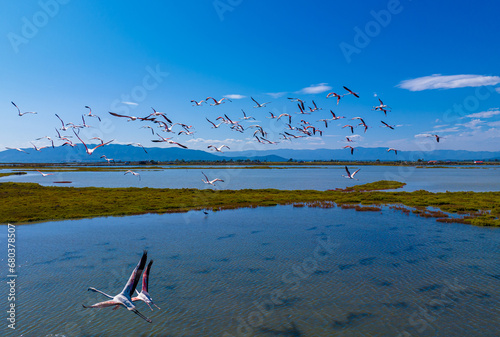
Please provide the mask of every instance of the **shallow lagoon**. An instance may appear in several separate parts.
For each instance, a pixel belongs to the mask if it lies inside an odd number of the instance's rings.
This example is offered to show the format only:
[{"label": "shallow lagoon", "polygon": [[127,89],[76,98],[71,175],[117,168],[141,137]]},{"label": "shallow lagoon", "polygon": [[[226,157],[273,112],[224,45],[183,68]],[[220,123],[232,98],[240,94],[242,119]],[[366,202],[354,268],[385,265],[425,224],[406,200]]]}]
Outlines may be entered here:
[{"label": "shallow lagoon", "polygon": [[[427,167],[422,168],[398,166],[374,166],[350,166],[351,173],[358,168],[362,170],[355,176],[360,180],[351,180],[341,176],[346,174],[343,166],[327,166],[309,167],[277,166],[272,169],[251,168],[247,169],[239,167],[223,168],[207,168],[201,167],[193,168],[173,167],[165,169],[160,168],[156,170],[136,170],[141,176],[124,175],[126,168],[122,171],[108,172],[61,172],[53,171],[54,175],[43,177],[37,172],[29,170],[27,175],[1,177],[0,182],[8,181],[21,182],[33,182],[48,186],[103,187],[140,187],[163,188],[214,188],[202,183],[203,171],[210,179],[221,178],[226,182],[217,184],[216,189],[259,189],[270,188],[292,190],[312,189],[317,190],[323,190],[339,188],[382,180],[396,180],[407,184],[401,191],[413,191],[423,189],[432,192],[459,191],[473,191],[477,192],[492,191],[500,191],[500,166],[457,166],[441,168]],[[58,184],[53,181],[71,181],[71,184]],[[10,172],[10,170],[0,170],[0,172]],[[48,169],[45,173],[52,172]]]},{"label": "shallow lagoon", "polygon": [[[500,233],[498,229],[439,223],[385,208],[383,212],[357,212],[353,210],[277,206],[264,208],[228,210],[205,215],[201,212],[76,220],[17,226],[18,274],[18,328],[15,335],[32,336],[202,336],[281,336],[397,336],[406,332],[413,336],[489,336],[498,329],[500,282]],[[150,293],[162,310],[151,311],[143,302],[138,304],[139,310],[154,321],[151,325],[123,309],[83,309],[80,305],[105,300],[103,296],[86,290],[89,285],[113,294],[120,291],[140,257],[142,249],[149,249],[149,257],[155,260],[151,270]],[[1,297],[0,306],[6,307],[6,299]],[[6,238],[2,232],[1,241],[4,245]]]}]

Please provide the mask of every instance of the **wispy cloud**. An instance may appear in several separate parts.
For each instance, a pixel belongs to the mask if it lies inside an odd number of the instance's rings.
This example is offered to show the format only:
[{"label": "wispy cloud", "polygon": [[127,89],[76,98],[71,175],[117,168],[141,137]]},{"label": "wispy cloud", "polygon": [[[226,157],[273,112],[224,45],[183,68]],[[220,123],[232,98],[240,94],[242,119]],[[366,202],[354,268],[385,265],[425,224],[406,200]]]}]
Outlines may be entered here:
[{"label": "wispy cloud", "polygon": [[485,124],[483,123],[485,122],[479,119],[474,119],[466,123],[459,125],[462,125],[467,128],[473,129],[477,129],[481,128],[481,124]]},{"label": "wispy cloud", "polygon": [[437,125],[433,126],[434,129],[439,128],[445,127],[450,125],[448,124],[444,124],[442,125]]},{"label": "wispy cloud", "polygon": [[488,122],[487,125],[493,127],[500,127],[500,121],[497,121],[493,122]]},{"label": "wispy cloud", "polygon": [[500,87],[496,87],[495,90],[496,92],[500,93]]},{"label": "wispy cloud", "polygon": [[453,126],[455,127],[451,127],[442,129],[433,130],[432,132],[441,133],[454,132],[458,132],[459,130],[460,129],[456,126]]},{"label": "wispy cloud", "polygon": [[314,85],[309,85],[311,86],[302,89],[297,92],[297,93],[308,94],[315,94],[322,93],[324,92],[332,89],[332,87],[327,85],[327,83],[321,83]]},{"label": "wispy cloud", "polygon": [[500,109],[498,108],[493,108],[495,109],[490,109],[487,111],[480,112],[467,115],[464,117],[473,118],[489,118],[496,115],[500,115]]},{"label": "wispy cloud", "polygon": [[275,93],[265,93],[268,95],[274,98],[279,98],[287,94],[287,92],[277,92]]},{"label": "wispy cloud", "polygon": [[435,75],[428,76],[407,80],[401,82],[396,86],[398,87],[412,91],[419,91],[431,89],[446,89],[468,87],[474,87],[490,85],[495,85],[500,83],[500,76],[465,75],[467,74],[459,75],[444,76],[440,74],[433,74]]},{"label": "wispy cloud", "polygon": [[241,99],[246,98],[246,96],[238,94],[230,94],[228,95],[222,96],[230,99]]},{"label": "wispy cloud", "polygon": [[433,137],[433,135],[429,133],[421,133],[423,134],[418,134],[413,137],[418,138],[422,138],[429,137]]},{"label": "wispy cloud", "polygon": [[124,101],[120,103],[128,105],[136,106],[139,104],[134,102],[132,102]]}]

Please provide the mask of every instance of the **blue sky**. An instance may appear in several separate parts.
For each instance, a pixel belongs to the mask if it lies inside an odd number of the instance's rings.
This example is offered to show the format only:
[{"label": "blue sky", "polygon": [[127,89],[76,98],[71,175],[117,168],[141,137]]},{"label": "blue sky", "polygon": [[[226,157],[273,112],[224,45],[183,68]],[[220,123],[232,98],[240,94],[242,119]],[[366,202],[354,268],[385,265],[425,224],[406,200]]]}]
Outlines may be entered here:
[{"label": "blue sky", "polygon": [[[159,133],[193,149],[207,150],[207,146],[227,144],[233,150],[290,148],[301,149],[329,148],[336,149],[347,145],[345,136],[353,136],[352,146],[373,147],[392,147],[403,150],[462,149],[500,151],[500,71],[498,65],[500,46],[498,37],[500,4],[495,2],[419,1],[375,1],[359,3],[330,1],[276,1],[220,0],[212,1],[110,1],[42,0],[1,3],[0,42],[0,107],[4,122],[1,126],[0,147],[31,147],[30,141],[39,146],[48,144],[47,140],[35,140],[44,136],[54,137],[61,124],[54,114],[58,114],[66,122],[81,123],[81,115],[87,113],[86,104],[103,120],[87,117],[89,127],[79,134],[85,142],[96,136],[119,143],[140,143],[146,146],[170,147],[175,145],[150,142],[159,138],[141,126],[150,125]],[[166,114],[172,121],[194,125],[194,135],[180,135],[162,132],[156,125],[109,116],[108,111],[144,117],[152,112],[151,107]],[[260,144],[252,136],[254,128],[239,134],[225,125],[213,130],[208,122],[226,114],[235,121],[242,116],[241,108],[257,122],[240,121],[243,126],[259,123],[268,134],[266,138],[278,144]],[[283,120],[268,119],[269,113],[291,113],[293,126],[299,126],[301,118],[322,130],[324,134],[284,141],[279,134],[287,129]],[[299,116],[296,103],[288,101],[287,97],[300,97],[311,107],[313,99],[322,110]],[[209,96],[219,99],[228,96],[239,98],[218,106],[192,107],[191,100],[202,100]],[[354,136],[342,125],[358,122],[350,118],[361,116],[369,127],[366,133],[358,126]],[[334,98],[325,98],[329,92],[346,93],[343,85],[360,94],[358,99],[351,95],[343,96],[338,106]],[[346,119],[330,122],[327,129],[319,120],[331,117],[329,109]],[[371,108],[378,105],[378,97],[393,109],[386,115]],[[15,102],[21,110],[38,112],[20,117],[11,102]],[[261,102],[272,102],[264,108],[255,108],[250,96]],[[394,130],[381,127],[381,120],[396,126]],[[432,133],[443,137],[439,144],[435,142]],[[178,125],[173,130],[182,131]]]}]

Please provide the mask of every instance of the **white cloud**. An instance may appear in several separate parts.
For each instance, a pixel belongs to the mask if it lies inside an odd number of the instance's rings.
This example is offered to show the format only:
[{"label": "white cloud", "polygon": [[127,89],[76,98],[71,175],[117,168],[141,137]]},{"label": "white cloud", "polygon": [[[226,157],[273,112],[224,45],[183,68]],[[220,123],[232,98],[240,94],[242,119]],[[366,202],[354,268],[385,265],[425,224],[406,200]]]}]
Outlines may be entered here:
[{"label": "white cloud", "polygon": [[487,123],[488,126],[495,127],[500,127],[500,121],[494,121],[496,122],[491,122]]},{"label": "white cloud", "polygon": [[433,137],[433,135],[428,133],[424,133],[422,134],[418,134],[413,137],[418,138],[422,138],[429,137]]},{"label": "white cloud", "polygon": [[449,126],[449,124],[444,124],[442,125],[437,125],[433,126],[434,129],[444,127]]},{"label": "white cloud", "polygon": [[479,124],[484,124],[484,121],[482,121],[479,119],[474,119],[466,123],[459,125],[462,125],[467,128],[473,129],[477,129],[481,128],[481,125]]},{"label": "white cloud", "polygon": [[268,95],[274,98],[278,98],[283,96],[288,93],[286,92],[277,92],[275,93],[265,93]]},{"label": "white cloud", "polygon": [[495,109],[490,109],[487,111],[480,112],[471,114],[464,117],[473,118],[488,118],[500,114],[500,112],[499,108],[493,108]]},{"label": "white cloud", "polygon": [[230,94],[228,95],[222,96],[230,99],[242,99],[246,97],[246,96],[238,94]]},{"label": "white cloud", "polygon": [[316,94],[324,92],[332,89],[332,87],[327,85],[327,83],[321,83],[314,85],[309,85],[311,86],[302,89],[297,92],[297,93],[310,94]]},{"label": "white cloud", "polygon": [[122,101],[124,102],[120,102],[127,105],[131,105],[136,106],[139,104],[134,102]]},{"label": "white cloud", "polygon": [[453,127],[446,128],[442,129],[434,130],[432,132],[440,133],[451,132],[458,132],[459,130],[459,128],[455,126]]},{"label": "white cloud", "polygon": [[412,91],[420,91],[430,89],[444,89],[468,87],[475,87],[489,85],[495,85],[500,83],[500,76],[465,75],[467,74],[459,75],[443,76],[439,74],[433,74],[435,75],[428,76],[402,81],[396,86],[398,87]]}]

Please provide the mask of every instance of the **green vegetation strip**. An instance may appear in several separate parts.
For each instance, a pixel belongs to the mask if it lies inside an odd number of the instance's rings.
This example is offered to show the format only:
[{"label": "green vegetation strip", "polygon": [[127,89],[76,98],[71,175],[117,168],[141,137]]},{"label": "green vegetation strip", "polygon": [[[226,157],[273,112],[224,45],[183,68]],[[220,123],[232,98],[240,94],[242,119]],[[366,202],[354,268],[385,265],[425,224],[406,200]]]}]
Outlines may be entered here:
[{"label": "green vegetation strip", "polygon": [[[243,190],[126,188],[100,188],[46,187],[32,183],[0,183],[1,204],[0,209],[0,223],[25,223],[35,221],[42,221],[96,217],[101,216],[116,216],[152,213],[185,212],[191,210],[216,210],[249,207],[283,205],[292,204],[296,206],[327,207],[354,205],[371,205],[373,210],[378,210],[372,206],[383,205],[396,205],[417,208],[413,212],[420,215],[435,216],[446,222],[459,222],[484,226],[500,226],[500,192],[457,192],[433,193],[425,191],[405,192],[382,192],[376,190],[400,188],[406,184],[392,181],[382,181],[374,183],[359,185],[354,189],[322,191],[308,190],[292,191],[271,189]],[[448,213],[454,213],[458,216],[449,217],[445,214],[426,209],[432,207]]]}]

